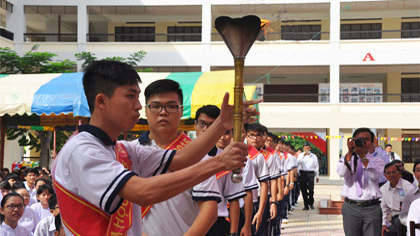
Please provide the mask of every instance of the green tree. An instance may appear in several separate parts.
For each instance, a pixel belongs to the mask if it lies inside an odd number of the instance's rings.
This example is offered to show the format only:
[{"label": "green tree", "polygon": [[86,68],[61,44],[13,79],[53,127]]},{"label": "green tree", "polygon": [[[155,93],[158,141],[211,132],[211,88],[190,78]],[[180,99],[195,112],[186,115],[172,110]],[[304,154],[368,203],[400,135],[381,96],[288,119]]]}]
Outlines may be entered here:
[{"label": "green tree", "polygon": [[[147,53],[144,51],[139,51],[129,55],[130,56],[126,58],[124,57],[108,57],[104,58],[104,60],[117,61],[123,62],[128,64],[133,67],[136,67],[138,63],[142,61],[146,55]],[[97,59],[97,58],[94,53],[88,52],[82,52],[75,54],[75,56],[78,61],[83,61],[82,66],[83,71],[90,63],[91,63]]]},{"label": "green tree", "polygon": [[[73,71],[75,70],[76,63],[67,59],[63,60],[53,61],[53,58],[57,56],[56,54],[45,52],[36,52],[39,46],[35,45],[32,50],[26,53],[22,56],[19,56],[16,51],[7,48],[0,47],[0,74],[17,74],[40,73],[63,73]],[[40,166],[48,166],[51,156],[50,151],[53,144],[53,131],[46,131],[38,130],[33,133],[26,130],[6,128],[7,139],[10,140],[18,139],[19,146],[29,146],[30,150],[35,148],[36,151],[40,151]],[[57,134],[58,140],[67,139],[69,134],[68,133],[59,131]],[[66,141],[57,142],[59,148]]]}]

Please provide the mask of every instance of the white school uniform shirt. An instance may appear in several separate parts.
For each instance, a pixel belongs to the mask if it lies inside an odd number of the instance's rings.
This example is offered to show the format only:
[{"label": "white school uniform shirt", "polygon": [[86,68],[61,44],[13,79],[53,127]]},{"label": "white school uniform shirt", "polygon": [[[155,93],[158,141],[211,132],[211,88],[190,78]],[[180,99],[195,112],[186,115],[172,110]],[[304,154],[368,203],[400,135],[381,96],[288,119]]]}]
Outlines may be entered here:
[{"label": "white school uniform shirt", "polygon": [[31,235],[31,232],[27,230],[27,229],[23,227],[18,224],[16,228],[14,229],[12,228],[4,222],[1,224],[0,231],[0,235],[3,236],[24,236]]},{"label": "white school uniform shirt", "polygon": [[384,184],[380,189],[382,196],[381,200],[382,218],[382,225],[390,226],[390,222],[388,220],[388,214],[392,214],[390,216],[399,215],[402,205],[403,201],[405,200],[406,196],[411,196],[416,190],[411,183],[401,178],[397,184],[396,184],[395,188],[392,188],[389,181]]},{"label": "white school uniform shirt", "polygon": [[55,217],[52,215],[41,220],[36,227],[36,228],[33,235],[36,236],[54,236],[54,232],[56,231],[55,222]]},{"label": "white school uniform shirt", "polygon": [[[255,173],[255,169],[253,165],[252,161],[250,161],[249,157],[247,157],[247,161],[244,168],[242,170],[242,175],[243,179],[242,182],[246,191],[251,191],[259,188],[259,183],[257,178],[256,177]],[[244,206],[244,201],[242,197],[240,200],[239,198],[239,204],[241,208]]]},{"label": "white school uniform shirt", "polygon": [[[385,150],[384,151],[380,145],[379,147],[375,147],[375,149],[373,153],[371,155],[376,158],[379,158],[383,160],[384,164],[385,165],[391,162]],[[379,183],[382,183],[387,182],[386,176],[385,178],[383,171],[379,179]]]},{"label": "white school uniform shirt", "polygon": [[28,207],[29,205],[29,207],[38,202],[38,200],[37,200],[35,196],[35,198],[31,197],[30,196],[30,201]]},{"label": "white school uniform shirt", "polygon": [[[255,174],[259,182],[259,183],[269,181],[270,179],[270,174],[266,163],[264,157],[260,152],[252,161],[253,165],[255,168]],[[253,193],[253,202],[257,202],[258,201],[259,191],[259,187],[258,189],[254,189],[252,193]]]},{"label": "white school uniform shirt", "polygon": [[387,154],[389,158],[390,162],[393,161],[391,153],[393,153],[394,155],[394,160],[401,160],[401,158],[398,154],[394,152],[390,152],[390,153],[387,153]]},{"label": "white school uniform shirt", "polygon": [[[227,202],[230,201],[237,200],[244,197],[246,195],[244,186],[242,182],[238,183],[234,183],[231,178],[233,173],[229,171],[229,173],[217,179],[217,183],[219,188],[221,199],[221,200],[218,204],[218,217],[227,217],[229,216],[229,212],[227,208]],[[218,148],[217,148],[217,155],[224,151]]]},{"label": "white school uniform shirt", "polygon": [[28,206],[26,206],[24,210],[24,212],[22,216],[19,220],[19,225],[27,229],[31,232],[33,232],[38,223],[38,217],[33,209]]},{"label": "white school uniform shirt", "polygon": [[24,185],[28,192],[31,198],[32,198],[36,199],[37,197],[36,198],[37,193],[37,189],[35,187],[32,189],[31,190],[27,183],[27,181],[22,182],[24,183]]},{"label": "white school uniform shirt", "polygon": [[319,168],[318,159],[316,155],[310,152],[309,151],[309,155],[304,155],[305,153],[303,152],[301,153],[300,153],[297,160],[298,162],[298,166],[302,167],[300,169],[300,170],[305,171],[311,171],[315,172],[315,177],[318,178],[319,176]]},{"label": "white school uniform shirt", "polygon": [[[420,199],[418,199],[411,203],[408,214],[407,219],[407,236],[414,236],[410,234],[410,221],[414,221],[416,224],[420,223]],[[415,229],[415,236],[420,236],[420,229],[416,228],[418,229]]]},{"label": "white school uniform shirt", "polygon": [[[137,175],[141,177],[149,177],[153,175],[165,173],[176,151],[168,150],[158,150],[138,145],[138,141],[136,140],[130,142],[122,141],[130,157],[132,164],[132,171],[125,169],[122,164],[116,161],[115,145],[107,134],[99,128],[89,125],[78,126],[80,133],[70,138],[61,150],[53,164],[53,176],[57,182],[69,191],[98,207],[108,214],[115,212],[120,206],[123,200],[118,194],[123,186],[132,176]],[[142,235],[141,210],[139,205],[133,203],[133,222],[132,226],[127,233],[128,236]],[[73,235],[64,224],[63,226],[67,235]]]},{"label": "white school uniform shirt", "polygon": [[[221,198],[215,175],[212,176],[212,177],[196,185],[192,188],[170,199],[153,205],[143,219],[143,229],[146,234],[151,235],[183,235],[192,225],[199,213],[198,201],[207,201],[212,200],[220,202]],[[162,150],[156,143],[156,142],[148,137],[149,132],[145,132],[138,138],[138,144],[149,146],[157,150]],[[211,155],[215,155],[218,149],[214,149]],[[205,160],[211,156],[207,155],[201,160]]]},{"label": "white school uniform shirt", "polygon": [[278,164],[276,160],[280,158],[276,152],[273,154],[269,155],[268,159],[266,161],[267,167],[269,171],[270,175],[270,179],[276,179],[280,177],[281,175],[281,173]]},{"label": "white school uniform shirt", "polygon": [[399,215],[400,221],[404,226],[407,226],[407,217],[408,213],[411,203],[420,198],[420,191],[419,186],[415,186],[415,191],[410,193],[407,193],[405,198],[403,202],[401,211]]},{"label": "white school uniform shirt", "polygon": [[45,209],[42,206],[40,202],[39,202],[32,205],[31,204],[31,209],[34,210],[35,213],[38,219],[38,221],[40,221],[44,218],[52,215],[49,210],[49,208]]}]

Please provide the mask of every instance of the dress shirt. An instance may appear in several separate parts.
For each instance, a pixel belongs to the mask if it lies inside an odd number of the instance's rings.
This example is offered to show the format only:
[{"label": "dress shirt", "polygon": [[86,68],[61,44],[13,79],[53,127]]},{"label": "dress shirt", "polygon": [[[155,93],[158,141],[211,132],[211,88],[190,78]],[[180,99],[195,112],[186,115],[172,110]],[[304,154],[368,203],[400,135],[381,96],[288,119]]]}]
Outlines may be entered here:
[{"label": "dress shirt", "polygon": [[[391,162],[385,150],[380,146],[379,147],[375,147],[375,151],[372,153],[372,156],[381,158],[383,160],[384,164],[385,165]],[[382,173],[379,179],[379,183],[383,183],[388,181],[384,175],[383,170]]]},{"label": "dress shirt", "polygon": [[[394,152],[394,160],[401,160],[401,158],[398,154]],[[391,152],[389,153],[387,153],[389,160],[392,161],[393,160],[392,157]]]},{"label": "dress shirt", "polygon": [[397,184],[396,184],[395,188],[392,188],[389,181],[384,184],[380,189],[382,194],[381,202],[382,216],[383,220],[382,221],[382,225],[388,226],[391,224],[388,220],[388,215],[391,214],[391,216],[400,215],[401,206],[407,196],[413,195],[416,190],[411,183],[401,178]]},{"label": "dress shirt", "polygon": [[[420,223],[420,199],[418,199],[413,202],[412,202],[408,212],[407,221],[407,236],[410,236],[410,225],[408,222],[413,221],[416,223]],[[415,235],[418,236],[420,236],[420,230],[418,229],[415,230]]]},{"label": "dress shirt", "polygon": [[316,155],[310,152],[309,151],[309,155],[305,155],[304,151],[303,153],[300,153],[297,162],[298,160],[298,166],[302,167],[300,169],[300,170],[305,171],[312,171],[316,173],[316,178],[318,178],[319,174],[319,170],[318,159]]},{"label": "dress shirt", "polygon": [[337,167],[337,172],[340,176],[344,177],[344,183],[341,194],[342,197],[346,197],[353,200],[367,200],[378,199],[382,197],[378,184],[379,178],[383,173],[384,167],[384,163],[382,159],[373,157],[369,152],[366,157],[369,161],[367,168],[363,166],[362,185],[362,196],[359,197],[356,192],[356,169],[354,169],[354,163],[359,157],[353,155],[349,163],[351,170],[348,169],[347,165],[345,165],[345,155],[340,158]]},{"label": "dress shirt", "polygon": [[407,193],[405,198],[403,202],[401,211],[399,215],[400,221],[403,225],[407,226],[407,217],[408,213],[411,203],[420,198],[420,190],[418,186],[416,188],[415,186],[415,191]]}]

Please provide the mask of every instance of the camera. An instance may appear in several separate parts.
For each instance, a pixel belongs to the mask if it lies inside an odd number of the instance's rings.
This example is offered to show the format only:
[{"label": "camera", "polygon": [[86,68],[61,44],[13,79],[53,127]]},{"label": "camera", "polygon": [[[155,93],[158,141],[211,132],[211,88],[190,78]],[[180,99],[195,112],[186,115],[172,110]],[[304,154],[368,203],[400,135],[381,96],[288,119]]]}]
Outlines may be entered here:
[{"label": "camera", "polygon": [[353,139],[353,141],[354,141],[356,146],[359,147],[363,147],[365,143],[365,140],[362,138],[356,138],[358,139]]}]

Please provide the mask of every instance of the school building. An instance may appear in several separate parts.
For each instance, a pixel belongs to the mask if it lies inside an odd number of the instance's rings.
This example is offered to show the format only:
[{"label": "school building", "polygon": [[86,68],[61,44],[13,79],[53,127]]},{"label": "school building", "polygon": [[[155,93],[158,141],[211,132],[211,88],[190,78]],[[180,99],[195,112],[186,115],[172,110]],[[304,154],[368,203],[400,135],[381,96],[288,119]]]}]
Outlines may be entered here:
[{"label": "school building", "polygon": [[148,54],[138,68],[153,68],[153,72],[172,72],[211,71],[233,69],[233,58],[213,25],[218,16],[241,17],[247,15],[257,15],[267,23],[246,57],[244,75],[244,83],[257,85],[264,102],[260,106],[260,121],[273,132],[292,133],[313,133],[326,141],[326,155],[322,167],[331,179],[338,179],[336,167],[339,156],[346,152],[346,137],[357,127],[372,127],[378,135],[380,144],[391,143],[394,151],[400,155],[407,164],[420,157],[420,0],[233,0],[229,1],[215,0],[188,1],[184,0],[101,0],[75,0],[71,1],[43,0],[0,0],[0,47],[9,47],[22,54],[39,45],[38,51],[48,51],[58,55],[57,59],[70,59],[75,61],[74,53],[85,51],[93,53],[99,58],[111,56],[126,56],[141,49]]}]

